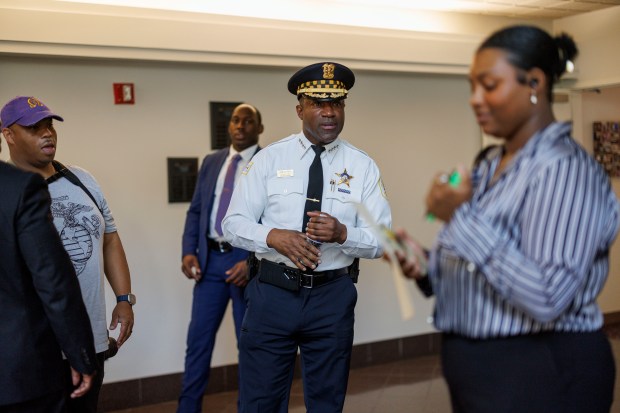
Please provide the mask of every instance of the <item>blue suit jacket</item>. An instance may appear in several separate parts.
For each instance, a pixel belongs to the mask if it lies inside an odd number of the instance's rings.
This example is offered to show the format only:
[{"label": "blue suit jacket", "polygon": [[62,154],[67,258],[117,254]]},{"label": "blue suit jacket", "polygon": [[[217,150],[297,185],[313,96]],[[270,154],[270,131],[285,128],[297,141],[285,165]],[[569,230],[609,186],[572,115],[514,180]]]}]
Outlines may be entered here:
[{"label": "blue suit jacket", "polygon": [[[207,239],[210,229],[209,224],[215,196],[215,190],[217,179],[222,168],[229,153],[229,146],[205,157],[202,163],[193,197],[187,213],[182,241],[182,257],[188,254],[197,255],[201,270],[205,271],[208,256]],[[256,151],[261,150],[260,145]]]}]

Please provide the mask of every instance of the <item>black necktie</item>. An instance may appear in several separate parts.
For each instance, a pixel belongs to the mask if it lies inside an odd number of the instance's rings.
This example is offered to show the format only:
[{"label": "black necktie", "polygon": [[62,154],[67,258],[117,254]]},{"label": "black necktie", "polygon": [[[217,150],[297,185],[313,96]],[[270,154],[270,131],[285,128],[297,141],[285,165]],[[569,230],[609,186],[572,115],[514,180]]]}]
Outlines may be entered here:
[{"label": "black necktie", "polygon": [[323,188],[323,172],[320,155],[326,149],[322,146],[313,145],[311,146],[315,153],[314,159],[309,169],[309,176],[306,201],[304,211],[302,228],[302,232],[305,232],[310,217],[306,213],[310,211],[321,211],[321,203]]}]

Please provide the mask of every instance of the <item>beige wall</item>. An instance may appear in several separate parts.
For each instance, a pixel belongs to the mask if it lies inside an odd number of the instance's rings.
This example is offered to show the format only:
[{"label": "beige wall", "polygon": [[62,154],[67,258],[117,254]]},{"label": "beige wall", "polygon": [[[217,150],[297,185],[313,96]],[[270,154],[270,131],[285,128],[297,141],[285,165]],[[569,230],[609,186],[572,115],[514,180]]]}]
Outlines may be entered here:
[{"label": "beige wall", "polygon": [[578,71],[577,80],[572,87],[582,89],[605,86],[620,85],[620,54],[617,49],[620,44],[620,5],[610,8],[554,21],[553,27],[555,32],[566,32],[574,36],[578,43],[580,54],[577,60]]},{"label": "beige wall", "polygon": [[[260,107],[266,127],[260,142],[266,144],[301,129],[294,110],[296,99],[286,91],[286,82],[292,73],[289,69],[241,67],[186,64],[114,62],[14,57],[0,59],[0,101],[4,102],[18,94],[35,94],[65,118],[65,123],[58,122],[59,143],[58,160],[78,164],[93,172],[103,188],[116,219],[132,270],[133,288],[138,297],[134,337],[110,363],[105,375],[108,382],[182,371],[185,341],[191,301],[191,284],[180,272],[180,242],[187,204],[167,204],[166,157],[201,157],[209,151],[210,120],[208,114],[208,101],[248,101]],[[373,156],[381,168],[393,210],[395,226],[403,226],[429,245],[439,225],[428,223],[423,219],[423,196],[434,171],[448,169],[459,162],[470,163],[480,144],[479,131],[467,105],[469,87],[464,77],[358,71],[356,84],[347,103],[347,118],[343,136]],[[380,261],[362,263],[357,311],[356,344],[433,331],[427,320],[433,301],[422,298],[413,287],[417,315],[407,322],[401,319],[395,291],[388,266]],[[231,318],[228,313],[218,336],[213,365],[236,363],[235,341]],[[112,82],[135,82],[136,105],[113,105]],[[108,307],[115,302],[108,288]]]}]

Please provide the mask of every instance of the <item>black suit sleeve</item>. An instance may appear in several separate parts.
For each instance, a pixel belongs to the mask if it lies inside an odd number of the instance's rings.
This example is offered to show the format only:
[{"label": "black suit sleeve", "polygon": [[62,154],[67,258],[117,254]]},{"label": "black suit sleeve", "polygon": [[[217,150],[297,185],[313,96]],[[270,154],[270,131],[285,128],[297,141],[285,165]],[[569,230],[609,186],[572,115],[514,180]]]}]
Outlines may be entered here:
[{"label": "black suit sleeve", "polygon": [[73,368],[83,374],[92,374],[97,368],[91,325],[83,302],[77,277],[73,266],[63,246],[51,219],[49,194],[45,183],[39,175],[32,175],[25,187],[16,218],[19,248],[32,275],[33,283],[60,346]]}]

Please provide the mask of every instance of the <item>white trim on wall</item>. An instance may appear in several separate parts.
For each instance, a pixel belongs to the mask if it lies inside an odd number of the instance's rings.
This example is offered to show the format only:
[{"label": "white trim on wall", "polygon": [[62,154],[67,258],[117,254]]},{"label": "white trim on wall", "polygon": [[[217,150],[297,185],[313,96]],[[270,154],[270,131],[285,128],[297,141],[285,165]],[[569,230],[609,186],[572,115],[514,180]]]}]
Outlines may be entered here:
[{"label": "white trim on wall", "polygon": [[10,54],[190,62],[289,67],[298,67],[315,60],[337,60],[356,69],[395,72],[417,72],[447,74],[467,74],[473,52],[483,37],[493,30],[506,25],[527,22],[551,29],[551,21],[518,19],[450,13],[427,13],[429,19],[437,20],[437,31],[416,31],[412,20],[412,30],[393,30],[228,16],[36,0],[24,1],[0,0],[0,53]]}]

